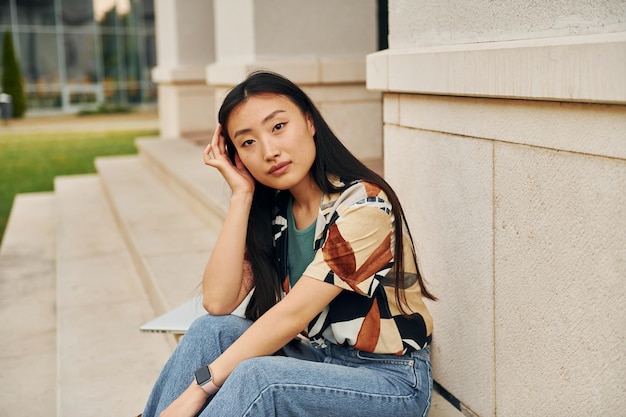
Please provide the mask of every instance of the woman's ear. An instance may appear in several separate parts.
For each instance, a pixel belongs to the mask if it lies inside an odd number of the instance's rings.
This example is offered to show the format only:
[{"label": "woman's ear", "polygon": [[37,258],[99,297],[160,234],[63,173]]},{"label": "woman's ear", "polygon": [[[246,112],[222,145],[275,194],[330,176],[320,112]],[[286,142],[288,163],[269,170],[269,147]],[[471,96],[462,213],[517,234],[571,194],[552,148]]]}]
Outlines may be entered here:
[{"label": "woman's ear", "polygon": [[235,157],[237,154],[236,150],[233,144],[232,143],[229,145],[228,141],[225,141],[225,144],[224,144],[226,152],[229,158],[234,165],[235,163]]},{"label": "woman's ear", "polygon": [[309,132],[312,135],[310,136],[314,136],[316,132],[316,128],[315,127],[312,116],[309,112],[306,116],[307,125]]}]

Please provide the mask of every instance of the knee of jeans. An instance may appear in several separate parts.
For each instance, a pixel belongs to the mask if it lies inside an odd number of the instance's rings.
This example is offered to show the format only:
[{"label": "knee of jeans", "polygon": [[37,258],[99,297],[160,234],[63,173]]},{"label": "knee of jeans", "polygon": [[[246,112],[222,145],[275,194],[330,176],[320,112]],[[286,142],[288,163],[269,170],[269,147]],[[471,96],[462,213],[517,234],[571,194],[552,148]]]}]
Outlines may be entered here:
[{"label": "knee of jeans", "polygon": [[227,380],[235,384],[244,383],[248,385],[253,384],[257,384],[257,387],[261,389],[271,385],[276,382],[274,377],[277,377],[279,373],[279,365],[278,361],[285,358],[270,357],[260,357],[248,359],[242,362],[235,368],[233,372]]},{"label": "knee of jeans", "polygon": [[240,322],[242,318],[237,316],[229,315],[213,316],[215,315],[205,314],[195,319],[189,328],[187,332],[190,333],[201,331],[202,332],[208,328],[212,329],[221,328],[230,328],[234,325]]},{"label": "knee of jeans", "polygon": [[219,334],[226,332],[229,334],[233,332],[240,333],[244,331],[249,325],[246,319],[236,316],[231,315],[215,316],[208,314],[196,318],[185,334],[185,338],[190,339],[194,338],[198,336],[202,338],[206,337],[209,334]]}]

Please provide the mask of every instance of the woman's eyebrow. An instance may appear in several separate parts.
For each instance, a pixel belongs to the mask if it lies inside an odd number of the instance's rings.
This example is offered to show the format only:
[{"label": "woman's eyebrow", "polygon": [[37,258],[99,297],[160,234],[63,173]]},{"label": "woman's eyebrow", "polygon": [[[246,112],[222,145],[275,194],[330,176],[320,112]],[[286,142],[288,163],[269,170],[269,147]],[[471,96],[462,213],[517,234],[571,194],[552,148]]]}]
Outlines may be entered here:
[{"label": "woman's eyebrow", "polygon": [[271,113],[262,120],[262,124],[264,124],[268,121],[270,120],[278,114],[282,112],[285,112],[285,110],[282,110],[278,109],[280,110],[275,110],[275,111]]},{"label": "woman's eyebrow", "polygon": [[[265,117],[261,122],[261,124],[265,124],[266,122],[270,120],[278,114],[286,111],[284,110],[279,109],[274,111]],[[233,138],[235,138],[239,136],[239,135],[248,133],[252,130],[249,128],[246,128],[238,130],[234,133]]]}]

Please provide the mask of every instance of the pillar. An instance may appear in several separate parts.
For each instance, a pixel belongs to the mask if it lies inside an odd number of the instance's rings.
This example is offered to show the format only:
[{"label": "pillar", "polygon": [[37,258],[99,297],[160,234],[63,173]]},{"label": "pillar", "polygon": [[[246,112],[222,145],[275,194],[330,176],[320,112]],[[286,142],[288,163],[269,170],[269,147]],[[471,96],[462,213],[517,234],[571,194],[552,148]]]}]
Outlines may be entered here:
[{"label": "pillar", "polygon": [[205,83],[205,67],[214,60],[213,2],[209,0],[155,0],[155,8],[157,35],[157,66],[152,71],[152,78],[158,85],[158,106],[161,138],[177,138],[186,137],[195,138],[208,136],[215,127],[214,89]]}]

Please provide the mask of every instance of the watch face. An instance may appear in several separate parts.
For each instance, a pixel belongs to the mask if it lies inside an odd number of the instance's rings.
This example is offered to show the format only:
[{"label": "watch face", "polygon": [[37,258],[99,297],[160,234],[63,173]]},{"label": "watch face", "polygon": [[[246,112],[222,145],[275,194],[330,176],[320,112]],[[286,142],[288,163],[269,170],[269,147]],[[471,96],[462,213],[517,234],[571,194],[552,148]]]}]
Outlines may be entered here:
[{"label": "watch face", "polygon": [[197,384],[202,386],[212,380],[212,379],[208,366],[204,366],[195,371],[195,376]]}]

